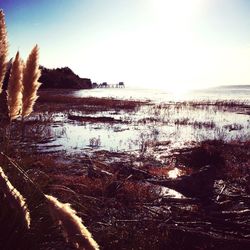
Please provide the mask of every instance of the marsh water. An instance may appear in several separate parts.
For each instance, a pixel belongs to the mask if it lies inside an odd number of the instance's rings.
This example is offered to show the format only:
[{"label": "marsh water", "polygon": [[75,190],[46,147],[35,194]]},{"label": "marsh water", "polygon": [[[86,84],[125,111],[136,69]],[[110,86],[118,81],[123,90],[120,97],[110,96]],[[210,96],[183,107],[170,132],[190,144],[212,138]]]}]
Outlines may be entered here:
[{"label": "marsh water", "polygon": [[[198,143],[204,140],[209,140],[217,139],[227,141],[239,140],[244,141],[250,139],[250,119],[249,115],[250,93],[250,88],[246,86],[238,87],[232,87],[218,88],[175,94],[161,90],[139,89],[123,88],[125,89],[98,89],[73,91],[70,95],[77,97],[99,97],[135,100],[147,100],[148,102],[134,110],[117,110],[113,109],[91,113],[80,112],[73,110],[68,114],[62,113],[56,113],[53,118],[54,122],[50,129],[51,136],[49,141],[41,144],[37,143],[38,147],[45,151],[56,150],[65,150],[66,152],[86,150],[106,150],[116,152],[132,151],[142,153],[154,154],[154,151],[166,153],[173,149]],[[101,120],[96,122],[85,122],[69,119],[70,115],[81,117],[91,117],[100,118],[107,117],[112,118],[118,122],[103,123]]]},{"label": "marsh water", "polygon": [[99,88],[88,90],[78,90],[74,92],[74,96],[79,97],[89,97],[89,96],[102,98],[103,97],[122,99],[149,100],[153,101],[157,103],[161,102],[180,101],[194,101],[217,100],[230,100],[239,101],[250,102],[250,85],[245,85],[241,86],[231,85],[233,86],[218,87],[198,90],[182,91],[181,89],[174,92],[169,91],[161,89],[153,89],[129,88]]}]

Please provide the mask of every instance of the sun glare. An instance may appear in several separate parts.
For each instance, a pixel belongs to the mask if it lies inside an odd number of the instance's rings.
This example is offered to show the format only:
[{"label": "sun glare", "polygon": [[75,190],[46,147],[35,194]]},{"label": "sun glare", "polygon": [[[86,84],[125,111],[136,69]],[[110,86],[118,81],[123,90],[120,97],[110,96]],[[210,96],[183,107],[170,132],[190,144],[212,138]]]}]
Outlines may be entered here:
[{"label": "sun glare", "polygon": [[163,79],[168,83],[166,87],[176,94],[185,93],[190,88],[195,87],[193,84],[200,81],[199,76],[204,69],[199,66],[202,60],[202,53],[197,47],[193,26],[200,13],[205,1],[193,0],[188,1],[184,0],[151,0],[155,23],[155,36],[158,36],[160,40],[155,48],[155,63],[152,69],[159,78]]},{"label": "sun glare", "polygon": [[182,86],[184,85],[180,86],[177,85],[175,88],[175,86],[167,88],[167,90],[171,95],[171,97],[175,100],[179,100],[184,99],[187,95],[189,92],[191,90]]}]

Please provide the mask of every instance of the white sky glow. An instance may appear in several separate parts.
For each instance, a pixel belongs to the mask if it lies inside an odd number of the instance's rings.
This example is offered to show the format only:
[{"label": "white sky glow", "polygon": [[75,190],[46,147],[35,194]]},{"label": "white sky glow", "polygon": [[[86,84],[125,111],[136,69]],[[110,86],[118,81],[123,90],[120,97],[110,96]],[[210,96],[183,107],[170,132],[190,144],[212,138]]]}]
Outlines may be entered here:
[{"label": "white sky glow", "polygon": [[58,67],[69,66],[76,73],[82,77],[89,77],[93,81],[115,83],[122,81],[131,86],[160,88],[170,90],[184,90],[192,88],[205,88],[218,85],[229,84],[250,84],[250,21],[249,16],[250,4],[243,0],[107,0],[103,1],[97,0],[55,0],[51,1],[45,0],[39,5],[32,1],[32,11],[30,5],[25,5],[25,1],[11,0],[16,2],[13,8],[7,11],[6,16],[11,16],[7,22],[11,45],[11,57],[19,47],[24,58],[35,43],[39,44],[41,52],[41,64],[47,67]]},{"label": "white sky glow", "polygon": [[[204,88],[215,85],[228,84],[243,83],[244,79],[249,79],[250,53],[250,49],[234,46],[229,46],[222,44],[214,44],[201,38],[196,29],[196,25],[200,20],[208,7],[209,0],[150,0],[148,4],[148,18],[145,26],[141,26],[137,29],[133,29],[126,32],[119,32],[112,35],[95,44],[91,44],[87,51],[84,52],[88,58],[88,62],[85,66],[94,77],[94,80],[101,81],[116,82],[122,80],[133,85],[137,85],[147,87],[156,87],[175,91],[180,90],[184,91],[191,88]],[[75,68],[81,63],[76,62]]]}]

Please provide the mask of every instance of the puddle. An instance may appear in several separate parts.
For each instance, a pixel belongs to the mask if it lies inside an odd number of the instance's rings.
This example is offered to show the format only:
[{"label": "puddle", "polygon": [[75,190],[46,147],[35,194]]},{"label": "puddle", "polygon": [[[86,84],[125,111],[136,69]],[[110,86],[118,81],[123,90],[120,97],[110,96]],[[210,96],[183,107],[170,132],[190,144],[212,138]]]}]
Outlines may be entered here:
[{"label": "puddle", "polygon": [[168,177],[174,179],[182,175],[182,173],[180,169],[176,168],[175,168],[172,170],[168,171]]},{"label": "puddle", "polygon": [[186,197],[184,196],[180,193],[172,189],[165,187],[155,185],[155,189],[156,193],[158,193],[160,197],[167,197],[171,198],[182,199]]}]

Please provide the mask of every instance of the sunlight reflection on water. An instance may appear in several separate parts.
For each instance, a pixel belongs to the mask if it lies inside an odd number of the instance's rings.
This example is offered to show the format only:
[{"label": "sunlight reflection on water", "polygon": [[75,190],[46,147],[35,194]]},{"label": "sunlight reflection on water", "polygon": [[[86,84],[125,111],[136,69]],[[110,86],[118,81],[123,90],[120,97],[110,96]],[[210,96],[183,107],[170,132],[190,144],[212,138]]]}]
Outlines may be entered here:
[{"label": "sunlight reflection on water", "polygon": [[181,174],[181,173],[180,169],[176,168],[173,168],[175,169],[168,171],[168,177],[171,178],[175,179],[176,178],[180,176]]},{"label": "sunlight reflection on water", "polygon": [[[109,117],[122,121],[116,124],[99,122],[95,123],[73,121],[69,120],[67,114],[59,113],[53,117],[54,122],[58,122],[55,126],[51,126],[51,134],[54,135],[54,140],[42,145],[46,146],[52,150],[54,144],[59,149],[70,151],[81,150],[88,148],[115,151],[137,151],[142,154],[146,153],[150,153],[156,149],[166,151],[186,146],[190,143],[203,141],[208,139],[213,140],[221,139],[227,141],[233,140],[250,139],[249,129],[250,127],[250,120],[248,114],[242,114],[234,107],[228,107],[208,105],[198,105],[180,104],[173,102],[174,98],[167,92],[156,90],[147,90],[137,91],[129,89],[103,89],[81,90],[72,92],[74,96],[116,97],[130,99],[128,98],[139,99],[154,99],[159,101],[164,100],[164,102],[156,105],[146,105],[142,106],[137,110],[127,112],[123,110],[113,110],[96,112],[90,115],[96,117]],[[221,89],[216,94],[208,92],[201,95],[196,94],[196,99],[202,99],[205,95],[211,99],[222,100],[225,96],[230,100],[232,96],[238,100],[243,100],[247,95],[249,98],[249,91],[244,93],[240,92],[238,96],[228,91],[222,95]],[[83,112],[72,112],[73,115],[79,116],[91,116]],[[178,174],[171,171],[170,176]],[[172,102],[165,101],[170,99]]]},{"label": "sunlight reflection on water", "polygon": [[184,196],[180,193],[172,189],[165,187],[159,187],[160,191],[160,196],[161,196],[165,197],[163,196],[171,197],[179,199],[185,198],[185,196]]},{"label": "sunlight reflection on water", "polygon": [[170,91],[158,89],[143,89],[127,88],[123,89],[115,88],[109,88],[107,89],[100,89],[80,90],[74,91],[73,95],[77,97],[90,97],[88,96],[97,97],[107,97],[123,99],[149,100],[156,102],[194,100],[198,101],[203,100],[229,100],[246,101],[250,102],[249,98],[250,94],[250,89],[248,88],[245,89],[241,88],[240,89],[236,88],[229,89],[219,88],[215,88],[200,90],[184,91],[186,92],[180,91],[181,92],[175,91],[174,93]]}]

